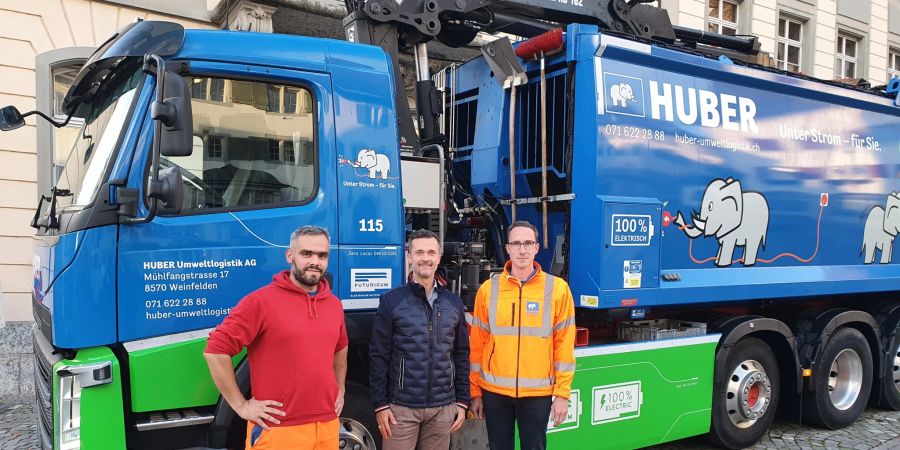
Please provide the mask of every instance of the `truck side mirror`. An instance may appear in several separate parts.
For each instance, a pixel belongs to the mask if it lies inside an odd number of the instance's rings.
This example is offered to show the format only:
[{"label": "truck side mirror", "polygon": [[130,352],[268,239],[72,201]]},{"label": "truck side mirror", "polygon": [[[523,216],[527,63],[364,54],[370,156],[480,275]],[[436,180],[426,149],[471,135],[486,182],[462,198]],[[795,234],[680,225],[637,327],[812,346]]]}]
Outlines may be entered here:
[{"label": "truck side mirror", "polygon": [[168,71],[165,75],[163,93],[164,100],[155,102],[151,105],[151,119],[158,120],[162,128],[160,138],[160,155],[173,157],[189,156],[193,151],[192,113],[189,86],[184,78],[174,72]]},{"label": "truck side mirror", "polygon": [[184,190],[182,173],[178,165],[159,170],[159,179],[154,196],[161,202],[159,214],[178,214],[181,210],[183,206]]},{"label": "truck side mirror", "polygon": [[15,106],[7,106],[0,109],[0,131],[8,131],[17,129],[24,125],[24,118]]}]

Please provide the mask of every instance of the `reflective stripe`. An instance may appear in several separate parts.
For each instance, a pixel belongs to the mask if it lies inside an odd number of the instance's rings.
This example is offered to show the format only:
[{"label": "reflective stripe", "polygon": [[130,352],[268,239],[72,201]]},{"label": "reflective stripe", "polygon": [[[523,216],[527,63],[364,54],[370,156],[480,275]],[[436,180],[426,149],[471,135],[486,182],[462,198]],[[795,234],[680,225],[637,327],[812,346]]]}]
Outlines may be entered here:
[{"label": "reflective stripe", "polygon": [[482,379],[497,386],[511,388],[516,388],[517,386],[520,388],[542,388],[551,387],[553,384],[553,378],[529,378],[519,377],[518,380],[513,377],[503,377],[495,376],[491,374],[483,372],[481,374]]},{"label": "reflective stripe", "polygon": [[488,332],[492,331],[489,324],[482,321],[482,320],[477,317],[473,316],[471,325],[476,326]]},{"label": "reflective stripe", "polygon": [[564,372],[574,372],[576,369],[576,364],[574,363],[556,362],[554,364],[554,370]]},{"label": "reflective stripe", "polygon": [[471,363],[470,366],[470,373],[476,373],[481,371],[481,364],[479,363]]},{"label": "reflective stripe", "polygon": [[543,300],[542,325],[539,327],[523,327],[507,326],[501,326],[497,324],[499,296],[500,275],[495,275],[491,277],[491,292],[489,300],[489,331],[494,335],[548,337],[552,335],[551,320],[552,322],[552,294],[555,281],[555,276],[545,273]]},{"label": "reflective stripe", "polygon": [[573,316],[557,324],[553,327],[553,331],[556,332],[561,330],[570,326],[574,326],[575,324],[575,317]]}]

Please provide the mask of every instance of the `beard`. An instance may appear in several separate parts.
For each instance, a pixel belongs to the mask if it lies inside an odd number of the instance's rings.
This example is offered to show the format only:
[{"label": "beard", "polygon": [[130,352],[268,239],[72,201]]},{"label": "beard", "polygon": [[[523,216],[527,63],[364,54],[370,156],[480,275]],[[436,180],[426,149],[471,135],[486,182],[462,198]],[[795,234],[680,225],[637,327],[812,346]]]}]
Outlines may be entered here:
[{"label": "beard", "polygon": [[429,278],[433,277],[435,273],[435,269],[434,265],[420,263],[413,266],[413,271],[418,277],[423,278]]},{"label": "beard", "polygon": [[318,284],[322,277],[322,272],[320,267],[312,265],[305,266],[302,270],[294,263],[291,264],[291,273],[295,280],[304,286],[315,288]]}]

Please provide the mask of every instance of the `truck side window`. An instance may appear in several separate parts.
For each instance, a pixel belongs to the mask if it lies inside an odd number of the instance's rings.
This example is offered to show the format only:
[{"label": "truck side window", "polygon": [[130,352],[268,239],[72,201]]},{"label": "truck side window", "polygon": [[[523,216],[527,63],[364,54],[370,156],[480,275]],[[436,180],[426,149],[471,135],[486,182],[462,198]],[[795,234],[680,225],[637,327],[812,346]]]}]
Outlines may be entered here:
[{"label": "truck side window", "polygon": [[[315,108],[311,106],[314,100],[309,90],[304,87],[217,78],[190,77],[193,117],[194,151],[188,157],[161,157],[161,168],[180,166],[185,187],[182,214],[200,213],[206,211],[248,209],[300,204],[310,201],[317,191],[317,165],[315,133]],[[311,105],[303,109],[297,105]]]}]

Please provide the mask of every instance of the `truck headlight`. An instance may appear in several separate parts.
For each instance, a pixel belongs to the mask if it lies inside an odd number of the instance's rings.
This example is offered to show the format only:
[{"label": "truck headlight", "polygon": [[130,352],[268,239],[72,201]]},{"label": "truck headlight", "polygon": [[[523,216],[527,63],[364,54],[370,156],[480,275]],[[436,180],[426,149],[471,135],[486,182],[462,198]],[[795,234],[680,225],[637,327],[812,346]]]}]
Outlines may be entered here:
[{"label": "truck headlight", "polygon": [[77,375],[60,376],[59,385],[60,389],[59,396],[59,435],[60,443],[59,448],[62,450],[69,450],[80,449],[80,413],[81,385]]},{"label": "truck headlight", "polygon": [[77,450],[81,448],[80,433],[81,405],[82,389],[112,383],[112,364],[108,360],[101,363],[76,366],[64,366],[56,371],[59,378],[58,408],[59,432],[58,449],[63,450]]}]

